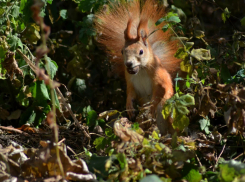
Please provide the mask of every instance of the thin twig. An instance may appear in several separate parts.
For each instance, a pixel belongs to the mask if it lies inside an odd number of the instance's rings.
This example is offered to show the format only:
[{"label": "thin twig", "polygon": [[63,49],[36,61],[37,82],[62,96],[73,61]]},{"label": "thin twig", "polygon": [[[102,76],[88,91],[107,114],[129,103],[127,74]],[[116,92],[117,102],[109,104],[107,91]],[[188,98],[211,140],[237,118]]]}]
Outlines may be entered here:
[{"label": "thin twig", "polygon": [[196,153],[195,155],[200,166],[202,167],[202,165],[199,158],[198,157]]},{"label": "thin twig", "polygon": [[220,154],[217,159],[216,163],[215,167],[216,166],[219,160],[219,159],[223,153],[226,146],[226,144],[224,144],[223,148]]},{"label": "thin twig", "polygon": [[18,133],[23,134],[26,136],[31,136],[29,134],[25,132],[15,128],[10,127],[0,126],[0,130],[1,129],[14,132]]},{"label": "thin twig", "polygon": [[67,104],[63,95],[59,89],[59,88],[56,87],[55,89],[57,93],[61,98],[61,100],[64,105],[68,110],[75,123],[77,127],[83,131],[84,135],[90,139],[91,139],[90,135],[88,134],[84,126],[81,125],[78,121],[71,109],[69,105]]},{"label": "thin twig", "polygon": [[235,160],[245,154],[243,153],[241,153],[241,154],[234,158],[232,159]]}]

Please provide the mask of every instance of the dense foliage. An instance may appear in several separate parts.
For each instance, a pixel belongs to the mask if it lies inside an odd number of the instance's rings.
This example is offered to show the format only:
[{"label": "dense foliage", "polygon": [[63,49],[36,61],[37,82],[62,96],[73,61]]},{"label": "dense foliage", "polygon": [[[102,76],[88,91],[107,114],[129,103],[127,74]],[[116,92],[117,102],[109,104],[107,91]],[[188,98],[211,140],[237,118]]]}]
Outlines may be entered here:
[{"label": "dense foliage", "polygon": [[[73,147],[74,153],[83,153],[79,155],[72,154],[70,158],[79,157],[85,160],[90,172],[96,175],[97,179],[103,181],[159,181],[184,180],[192,182],[203,181],[241,181],[245,179],[244,150],[245,92],[244,82],[245,76],[245,26],[244,1],[214,0],[187,1],[183,0],[165,1],[158,2],[166,6],[168,13],[155,23],[167,22],[160,31],[172,31],[181,46],[174,56],[182,60],[180,67],[181,71],[176,76],[174,83],[176,94],[165,103],[162,112],[164,118],[171,117],[173,122],[173,127],[177,132],[171,136],[160,136],[154,120],[149,114],[147,107],[138,107],[138,116],[133,124],[126,119],[125,103],[126,97],[126,86],[120,76],[113,72],[105,54],[99,47],[96,40],[99,35],[93,28],[94,14],[98,10],[107,6],[109,0],[43,0],[39,1],[23,0],[0,0],[0,126],[12,126],[21,130],[28,124],[39,129],[31,132],[49,131],[46,127],[59,131],[51,124],[54,117],[51,113],[57,112],[56,121],[60,128],[64,127],[68,130],[83,133],[83,146]],[[41,176],[25,173],[24,178],[37,178]],[[63,152],[60,148],[61,158],[67,161],[68,157],[64,157]],[[69,160],[69,166],[75,165]],[[64,142],[68,147],[70,142]]]}]

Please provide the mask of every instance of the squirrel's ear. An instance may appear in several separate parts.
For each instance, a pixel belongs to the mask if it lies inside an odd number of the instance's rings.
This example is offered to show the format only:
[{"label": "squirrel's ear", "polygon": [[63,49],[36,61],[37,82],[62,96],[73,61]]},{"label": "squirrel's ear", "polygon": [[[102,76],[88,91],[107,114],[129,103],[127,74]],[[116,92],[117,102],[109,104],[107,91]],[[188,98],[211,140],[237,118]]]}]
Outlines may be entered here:
[{"label": "squirrel's ear", "polygon": [[140,23],[139,24],[137,34],[138,32],[138,36],[141,40],[142,39],[143,42],[145,46],[148,46],[147,41],[148,31],[149,33],[148,26],[148,20],[146,19],[141,19]]},{"label": "squirrel's ear", "polygon": [[140,32],[140,37],[142,40],[145,46],[148,46],[148,44],[146,40],[147,38],[147,34],[145,30],[143,29],[141,29]]},{"label": "squirrel's ear", "polygon": [[133,38],[133,37],[130,32],[131,30],[133,19],[130,17],[128,21],[126,29],[124,33],[124,37],[126,41],[132,40]]}]

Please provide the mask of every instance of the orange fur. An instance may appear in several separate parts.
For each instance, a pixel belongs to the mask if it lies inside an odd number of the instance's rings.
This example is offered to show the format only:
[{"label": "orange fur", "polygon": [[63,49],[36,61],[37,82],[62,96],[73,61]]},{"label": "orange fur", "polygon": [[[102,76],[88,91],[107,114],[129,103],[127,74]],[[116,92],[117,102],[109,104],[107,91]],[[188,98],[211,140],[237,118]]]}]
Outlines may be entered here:
[{"label": "orange fur", "polygon": [[[107,10],[102,10],[96,14],[95,28],[100,35],[98,41],[104,50],[105,49],[111,58],[111,62],[115,64],[117,70],[124,74],[127,84],[127,99],[126,106],[129,116],[133,117],[133,100],[137,99],[142,104],[150,101],[153,105],[151,111],[154,116],[157,110],[157,114],[158,122],[163,122],[157,126],[162,126],[162,123],[167,124],[160,115],[161,109],[156,109],[162,107],[167,99],[169,99],[174,94],[171,75],[173,75],[178,69],[180,60],[174,57],[174,55],[177,50],[177,42],[169,40],[172,35],[169,31],[165,32],[159,30],[152,34],[149,34],[157,29],[162,27],[164,23],[158,26],[154,26],[157,20],[165,15],[164,8],[158,4],[153,0],[147,0],[143,3],[138,0],[131,2],[115,2],[109,4]],[[165,129],[159,128],[162,134],[169,132]]]}]

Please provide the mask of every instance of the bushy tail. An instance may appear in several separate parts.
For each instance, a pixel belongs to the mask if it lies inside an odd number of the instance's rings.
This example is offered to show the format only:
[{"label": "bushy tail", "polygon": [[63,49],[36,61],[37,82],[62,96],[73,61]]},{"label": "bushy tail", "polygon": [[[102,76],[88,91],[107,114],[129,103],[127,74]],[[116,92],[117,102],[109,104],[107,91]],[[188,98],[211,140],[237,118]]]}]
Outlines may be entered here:
[{"label": "bushy tail", "polygon": [[[119,69],[123,71],[125,69],[121,69],[124,67],[122,54],[121,52],[125,44],[124,31],[126,30],[129,19],[132,19],[131,34],[137,36],[137,28],[140,21],[144,19],[148,19],[148,28],[150,33],[164,25],[162,24],[155,26],[155,22],[159,19],[165,15],[165,11],[163,7],[153,0],[139,1],[141,0],[135,0],[128,2],[112,2],[107,6],[100,10],[96,15],[95,28],[99,34],[98,41],[111,57],[111,62],[116,64]],[[162,64],[166,69],[170,73],[176,71],[180,60],[179,60],[173,56],[177,50],[177,46],[176,42],[170,42],[169,40],[171,36],[172,36],[170,32],[164,32],[161,30],[159,30],[154,33],[150,35],[148,39],[151,46],[153,50],[154,55],[160,59]]]}]

